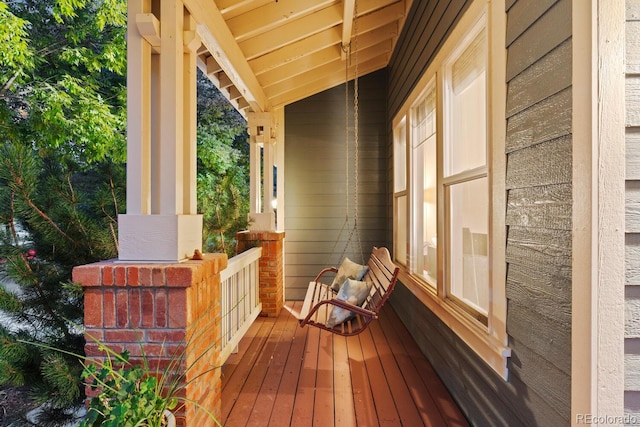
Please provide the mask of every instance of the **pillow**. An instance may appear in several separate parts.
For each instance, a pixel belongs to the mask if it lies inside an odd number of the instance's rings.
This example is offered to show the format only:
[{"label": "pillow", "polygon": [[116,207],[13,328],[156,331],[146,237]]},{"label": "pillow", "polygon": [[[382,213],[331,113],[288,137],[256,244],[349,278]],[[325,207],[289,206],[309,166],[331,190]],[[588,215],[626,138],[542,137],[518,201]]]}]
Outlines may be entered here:
[{"label": "pillow", "polygon": [[[339,291],[336,298],[350,303],[359,306],[365,301],[370,292],[372,284],[369,282],[360,281],[351,279],[347,279],[342,286]],[[326,322],[326,327],[333,327],[343,322],[355,314],[350,311],[336,306],[331,306],[328,318]]]},{"label": "pillow", "polygon": [[364,276],[368,270],[368,266],[358,264],[352,261],[346,256],[339,268],[337,273],[331,285],[331,287],[334,291],[338,292],[347,279],[354,279],[360,281]]}]

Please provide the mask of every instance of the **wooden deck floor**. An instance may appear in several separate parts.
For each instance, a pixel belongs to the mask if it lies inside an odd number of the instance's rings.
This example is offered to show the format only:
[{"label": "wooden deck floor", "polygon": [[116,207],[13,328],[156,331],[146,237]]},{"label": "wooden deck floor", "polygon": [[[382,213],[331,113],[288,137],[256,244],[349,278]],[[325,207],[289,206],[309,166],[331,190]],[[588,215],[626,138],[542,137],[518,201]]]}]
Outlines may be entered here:
[{"label": "wooden deck floor", "polygon": [[239,352],[232,355],[222,369],[222,424],[229,427],[260,426],[376,426],[380,425],[415,426],[468,426],[466,421],[437,376],[391,308],[386,306],[380,319],[358,336],[345,338],[311,327],[299,328],[296,317],[302,302],[288,302],[278,319],[258,318],[239,345]]}]

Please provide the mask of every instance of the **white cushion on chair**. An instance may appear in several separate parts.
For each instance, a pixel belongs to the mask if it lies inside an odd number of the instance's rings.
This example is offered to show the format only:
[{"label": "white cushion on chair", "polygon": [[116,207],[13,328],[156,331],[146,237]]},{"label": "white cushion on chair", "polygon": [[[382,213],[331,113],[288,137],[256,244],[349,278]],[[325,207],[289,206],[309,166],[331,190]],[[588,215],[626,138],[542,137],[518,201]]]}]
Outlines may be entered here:
[{"label": "white cushion on chair", "polygon": [[337,292],[347,279],[352,279],[360,281],[364,276],[368,270],[368,266],[358,264],[352,261],[346,256],[339,268],[337,273],[331,285],[332,289]]},{"label": "white cushion on chair", "polygon": [[[340,288],[336,298],[350,303],[359,306],[363,303],[369,294],[371,289],[372,283],[350,279],[347,279]],[[333,327],[345,321],[353,315],[351,311],[332,305],[329,316],[326,322],[326,327]]]}]

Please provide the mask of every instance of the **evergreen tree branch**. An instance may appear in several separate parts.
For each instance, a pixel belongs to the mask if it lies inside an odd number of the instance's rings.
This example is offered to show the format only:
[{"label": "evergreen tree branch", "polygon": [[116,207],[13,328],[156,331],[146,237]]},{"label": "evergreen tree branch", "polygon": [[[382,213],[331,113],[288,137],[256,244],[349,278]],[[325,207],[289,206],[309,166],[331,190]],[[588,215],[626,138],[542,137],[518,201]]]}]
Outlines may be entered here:
[{"label": "evergreen tree branch", "polygon": [[50,320],[54,322],[59,328],[63,333],[67,339],[72,338],[69,332],[66,324],[63,319],[56,315],[54,308],[50,304],[50,300],[47,296],[46,293],[37,277],[34,273],[28,261],[24,257],[20,257],[25,268],[29,271],[33,278],[32,282],[33,282],[35,288],[41,303],[44,308],[45,312],[50,315]]},{"label": "evergreen tree branch", "polygon": [[18,244],[19,242],[18,236],[15,224],[15,193],[12,189],[10,196],[10,216],[8,219],[9,224],[14,244]]},{"label": "evergreen tree branch", "polygon": [[[110,190],[114,206],[114,211],[117,215],[119,211],[118,208],[118,204],[115,192],[115,185],[113,180],[113,176],[110,174],[109,178],[109,182]],[[113,218],[109,217],[112,221],[117,222]]]},{"label": "evergreen tree branch", "polygon": [[20,191],[20,196],[27,204],[33,210],[43,219],[47,222],[62,236],[67,240],[71,242],[75,241],[69,236],[44,212],[34,203],[25,187],[23,179],[13,166],[12,162],[7,159],[4,163],[10,171],[14,184]]},{"label": "evergreen tree branch", "polygon": [[67,182],[70,192],[70,203],[74,205],[75,205],[76,201],[75,193],[71,180],[71,174],[67,174]]},{"label": "evergreen tree branch", "polygon": [[73,239],[69,236],[61,229],[59,227],[47,214],[38,208],[35,204],[29,197],[27,194],[23,194],[23,198],[28,205],[30,207],[42,218],[47,222],[62,236],[67,240],[73,243],[75,243]]},{"label": "evergreen tree branch", "polygon": [[111,223],[109,225],[111,233],[112,238],[117,252],[119,252],[119,247],[118,240],[114,225],[115,224]]}]

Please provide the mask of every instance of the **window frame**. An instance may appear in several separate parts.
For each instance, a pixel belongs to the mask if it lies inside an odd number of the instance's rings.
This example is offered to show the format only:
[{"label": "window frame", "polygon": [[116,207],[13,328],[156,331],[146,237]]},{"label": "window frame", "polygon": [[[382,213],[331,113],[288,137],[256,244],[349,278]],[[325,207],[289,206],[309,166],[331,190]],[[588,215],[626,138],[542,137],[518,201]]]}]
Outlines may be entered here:
[{"label": "window frame", "polygon": [[[411,260],[415,258],[413,242],[409,243],[407,256],[409,264],[401,263],[400,279],[403,284],[489,365],[506,380],[508,375],[507,360],[510,355],[506,330],[506,227],[505,222],[506,196],[505,182],[506,166],[505,142],[506,134],[506,55],[505,40],[506,18],[504,1],[474,0],[465,12],[424,73],[394,118],[392,124],[395,145],[395,132],[403,122],[406,127],[406,187],[403,194],[409,196],[408,211],[405,222],[410,225],[406,235],[410,241],[413,234],[411,208],[414,204],[411,198],[412,193],[411,122],[413,108],[422,101],[427,88],[435,78],[437,110],[437,198],[438,236],[446,236],[445,223],[446,214],[445,185],[447,181],[443,175],[443,157],[445,130],[444,114],[446,110],[444,92],[445,67],[467,39],[477,33],[477,26],[485,22],[488,44],[487,83],[487,152],[486,175],[489,180],[489,222],[488,226],[489,254],[489,307],[486,320],[480,319],[447,294],[445,250],[449,242],[437,243],[438,266],[436,287],[431,286],[422,278],[412,272]],[[394,212],[394,247],[396,243],[396,225],[398,221]],[[399,193],[394,193],[394,207]]]},{"label": "window frame", "polygon": [[[489,128],[488,121],[490,115],[488,85],[490,61],[487,47],[485,67],[484,130],[484,162],[462,170],[448,170],[453,167],[449,162],[453,160],[457,154],[452,146],[455,126],[453,122],[454,97],[453,70],[454,65],[480,34],[484,33],[488,46],[488,19],[486,13],[482,13],[476,20],[472,27],[465,31],[454,49],[449,52],[443,52],[444,57],[441,68],[441,82],[443,89],[443,95],[441,105],[441,113],[443,120],[443,150],[442,171],[440,184],[443,188],[445,210],[443,239],[447,253],[444,262],[445,279],[444,284],[446,297],[456,303],[462,309],[484,324],[488,326],[488,315],[478,307],[464,301],[463,296],[455,294],[453,289],[452,230],[452,192],[454,187],[481,179],[488,178],[488,164],[491,158],[488,132]],[[487,233],[491,216],[490,208],[488,210]],[[491,284],[486,293],[490,293]],[[487,199],[489,194],[487,189]],[[488,235],[490,245],[490,236]]]},{"label": "window frame", "polygon": [[[410,107],[407,113],[410,118],[407,127],[407,150],[408,154],[407,161],[408,176],[407,182],[411,187],[407,188],[410,209],[408,243],[409,251],[408,256],[410,261],[409,271],[420,279],[422,283],[429,286],[431,290],[436,291],[438,279],[437,270],[435,279],[426,278],[423,273],[422,262],[417,262],[424,256],[424,252],[415,253],[419,247],[424,247],[424,240],[420,236],[424,236],[424,198],[420,200],[422,204],[421,215],[417,215],[415,206],[419,204],[416,200],[416,194],[423,194],[423,186],[418,189],[413,187],[413,182],[424,182],[424,169],[419,180],[415,175],[414,171],[416,163],[414,156],[420,145],[424,151],[424,146],[431,136],[435,136],[436,154],[435,163],[438,164],[438,146],[439,130],[437,112],[438,98],[437,79],[434,75],[422,90],[417,102]],[[436,108],[435,128],[433,134],[417,144],[414,144],[414,138],[417,127],[415,110],[432,92],[434,93]],[[438,217],[437,206],[438,177],[436,172],[436,181],[435,185],[436,195],[436,217]],[[420,164],[424,165],[424,156],[420,160]],[[436,220],[436,229],[439,226]],[[421,222],[416,218],[422,218]],[[438,235],[439,229],[435,233]]]},{"label": "window frame", "polygon": [[[394,190],[393,197],[393,210],[392,214],[393,220],[393,260],[405,267],[408,267],[409,239],[410,227],[407,216],[409,216],[408,183],[409,175],[407,154],[409,150],[407,146],[410,142],[410,137],[407,133],[407,118],[401,117],[398,122],[393,128],[393,151],[395,160],[396,145],[399,138],[404,138],[403,142],[405,151],[403,158],[405,163],[404,170],[403,184],[401,188],[396,188],[396,168],[394,160],[394,181],[393,186]],[[396,215],[400,206],[400,199],[404,198],[406,205],[404,206],[406,214],[405,221],[401,222],[406,225],[404,230],[399,230],[399,221]],[[404,240],[403,244],[398,244],[400,234],[404,235]],[[397,137],[397,131],[402,128],[401,137]]]}]

